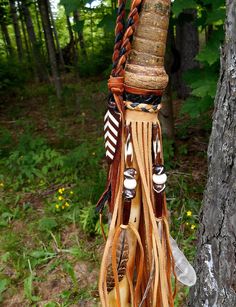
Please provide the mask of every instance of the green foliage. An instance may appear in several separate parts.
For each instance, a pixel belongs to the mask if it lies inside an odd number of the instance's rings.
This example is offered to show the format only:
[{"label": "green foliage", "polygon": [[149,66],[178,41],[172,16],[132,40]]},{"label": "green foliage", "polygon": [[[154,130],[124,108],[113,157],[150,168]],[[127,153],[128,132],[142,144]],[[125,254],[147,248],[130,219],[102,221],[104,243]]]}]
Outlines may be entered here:
[{"label": "green foliage", "polygon": [[55,229],[58,225],[55,219],[51,218],[48,218],[46,217],[42,219],[39,222],[38,227],[40,231],[45,231],[47,232]]},{"label": "green foliage", "polygon": [[205,69],[194,69],[185,73],[185,80],[188,82],[192,89],[191,96],[187,98],[182,107],[180,112],[189,114],[191,118],[195,118],[202,114],[206,112],[212,107],[217,85],[219,65],[218,61],[215,65],[211,65],[205,64]]},{"label": "green foliage", "polygon": [[172,6],[172,10],[176,17],[185,9],[197,8],[197,4],[196,0],[175,0]]},{"label": "green foliage", "polygon": [[36,302],[40,300],[40,298],[34,295],[33,294],[33,276],[31,273],[30,276],[25,279],[24,282],[24,289],[25,297],[31,302]]},{"label": "green foliage", "polygon": [[[185,73],[185,80],[191,80],[191,86],[193,90],[192,93],[194,96],[199,97],[209,96],[214,99],[216,88],[217,78],[218,80],[217,72],[218,66],[209,66],[202,70],[201,69],[197,70],[191,70]],[[212,76],[212,78],[208,78],[208,76]]]},{"label": "green foliage", "polygon": [[167,189],[168,200],[168,205],[170,209],[171,221],[171,230],[173,238],[177,240],[178,244],[181,242],[181,249],[190,261],[192,261],[194,257],[195,253],[195,249],[193,247],[189,248],[192,243],[196,240],[196,231],[198,223],[199,213],[201,203],[200,199],[193,196],[198,194],[197,189],[200,189],[201,193],[203,188],[202,186],[191,185],[192,180],[191,176],[186,176],[178,174],[169,174],[169,185]]},{"label": "green foliage", "polygon": [[77,278],[72,265],[68,262],[64,263],[63,267],[65,271],[70,277],[73,284],[74,289],[73,289],[75,292],[78,291],[78,283]]},{"label": "green foliage", "polygon": [[116,12],[112,12],[112,14],[108,14],[104,15],[104,16],[98,24],[98,27],[103,28],[108,32],[112,32],[113,33],[115,28],[116,14]]},{"label": "green foliage", "polygon": [[84,24],[84,20],[80,21],[77,21],[73,26],[73,30],[79,33],[82,33],[83,32]]},{"label": "green foliage", "polygon": [[59,170],[63,163],[62,157],[56,150],[49,148],[44,139],[39,137],[33,138],[29,131],[20,136],[18,144],[9,154],[9,157],[2,160],[2,163],[5,163],[8,168],[8,172],[12,175],[12,180],[14,180],[15,188],[17,189],[23,185],[31,181],[35,178],[41,179],[50,173],[53,177],[57,170]]},{"label": "green foliage", "polygon": [[163,141],[163,149],[165,165],[167,169],[168,169],[173,167],[175,163],[174,162],[174,155],[175,157],[174,148],[174,144],[173,140],[170,140],[166,138],[164,138]]},{"label": "green foliage", "polygon": [[213,100],[212,97],[208,96],[199,97],[195,97],[191,96],[193,97],[189,97],[185,102],[181,110],[182,113],[186,113],[192,118],[200,117],[198,116],[203,113],[209,111],[213,104]]},{"label": "green foliage", "polygon": [[109,67],[109,66],[111,62],[111,58],[113,43],[112,43],[108,45],[101,48],[103,49],[97,50],[96,49],[96,53],[94,53],[88,58],[82,58],[80,62],[78,63],[78,67],[79,75],[84,78],[87,77],[95,76],[100,74]]},{"label": "green foliage", "polygon": [[44,307],[56,307],[59,305],[57,303],[53,302],[49,302],[45,304]]},{"label": "green foliage", "polygon": [[212,108],[216,91],[217,81],[219,73],[220,63],[220,46],[224,39],[224,31],[223,26],[225,15],[225,4],[223,0],[213,1],[214,0],[203,1],[194,1],[176,0],[173,5],[173,12],[177,15],[185,9],[198,7],[198,18],[197,22],[201,31],[209,32],[209,26],[212,30],[210,31],[209,38],[205,45],[199,52],[195,59],[199,61],[199,67],[185,73],[185,80],[192,90],[191,95],[184,103],[180,112],[189,114],[191,118],[196,118],[210,110]]},{"label": "green foliage", "polygon": [[5,92],[11,90],[15,89],[16,90],[23,87],[28,79],[29,79],[29,74],[24,68],[24,64],[21,64],[17,62],[17,61],[13,59],[9,60],[4,58],[5,57],[1,57],[0,60],[0,94],[7,93]]},{"label": "green foliage", "polygon": [[82,0],[69,0],[71,1],[64,0],[60,0],[60,5],[64,6],[66,14],[68,15],[72,12],[82,9],[88,1]]},{"label": "green foliage", "polygon": [[8,153],[7,148],[12,145],[13,141],[12,135],[11,134],[9,130],[5,128],[0,128],[0,157],[3,157]]},{"label": "green foliage", "polygon": [[96,213],[94,204],[93,204],[90,202],[88,202],[85,207],[81,210],[81,212],[79,216],[80,223],[84,231],[90,233],[90,234],[94,234],[96,231],[96,227],[98,218],[98,214]]},{"label": "green foliage", "polygon": [[2,296],[1,296],[4,291],[6,290],[9,283],[9,280],[7,279],[1,279],[0,282],[0,302],[2,302]]},{"label": "green foliage", "polygon": [[[204,67],[204,71],[208,69],[210,67],[217,62],[219,62],[219,48],[224,39],[224,31],[222,26],[219,26],[212,34],[206,45],[204,49],[200,51],[196,58],[199,61],[204,64],[206,64],[206,67]],[[208,78],[209,80],[211,76],[208,73]]]},{"label": "green foliage", "polygon": [[19,208],[15,208],[13,209],[9,208],[7,211],[4,207],[3,213],[0,216],[0,226],[2,226],[3,227],[8,225],[11,221],[20,217],[20,212]]}]

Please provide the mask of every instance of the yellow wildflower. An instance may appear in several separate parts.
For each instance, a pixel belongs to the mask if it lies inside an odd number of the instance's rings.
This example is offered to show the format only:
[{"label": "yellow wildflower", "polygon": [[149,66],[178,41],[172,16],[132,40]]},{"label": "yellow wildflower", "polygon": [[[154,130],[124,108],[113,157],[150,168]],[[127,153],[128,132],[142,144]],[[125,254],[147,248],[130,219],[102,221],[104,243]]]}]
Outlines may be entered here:
[{"label": "yellow wildflower", "polygon": [[63,196],[62,198],[61,194],[58,198],[58,200],[63,200]]},{"label": "yellow wildflower", "polygon": [[63,193],[65,190],[65,188],[60,189],[62,190]]},{"label": "yellow wildflower", "polygon": [[2,182],[0,182],[0,187],[4,187],[4,183]]},{"label": "yellow wildflower", "polygon": [[192,216],[192,211],[187,211],[187,216]]},{"label": "yellow wildflower", "polygon": [[189,224],[187,221],[186,225],[188,226]]},{"label": "yellow wildflower", "polygon": [[193,225],[192,223],[191,228],[193,231],[196,227],[196,225],[194,224]]},{"label": "yellow wildflower", "polygon": [[70,205],[67,201],[65,204],[66,207],[69,207]]},{"label": "yellow wildflower", "polygon": [[70,194],[73,195],[75,193],[72,191],[70,191]]},{"label": "yellow wildflower", "polygon": [[55,206],[56,209],[59,209],[59,205],[57,203]]},{"label": "yellow wildflower", "polygon": [[63,192],[61,188],[59,189],[58,190],[59,194],[62,194]]},{"label": "yellow wildflower", "polygon": [[65,209],[65,206],[62,206],[62,209]]}]

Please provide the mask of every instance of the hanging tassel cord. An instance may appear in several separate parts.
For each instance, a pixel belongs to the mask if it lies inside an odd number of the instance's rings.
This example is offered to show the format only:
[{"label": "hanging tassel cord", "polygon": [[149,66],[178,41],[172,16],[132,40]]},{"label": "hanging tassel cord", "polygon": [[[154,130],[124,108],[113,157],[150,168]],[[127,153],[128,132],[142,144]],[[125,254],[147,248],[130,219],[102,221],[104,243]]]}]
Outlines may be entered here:
[{"label": "hanging tassel cord", "polygon": [[[169,273],[167,273],[171,271],[171,268],[167,269],[168,266],[170,266],[171,260],[166,262],[166,257],[171,258],[171,251],[166,252],[166,246],[165,240],[168,235],[166,232],[169,230],[167,228],[165,232],[166,234],[160,238],[160,234],[159,232],[153,205],[152,200],[150,196],[152,193],[150,190],[147,178],[152,176],[151,171],[149,166],[145,164],[142,153],[147,152],[151,150],[150,148],[143,148],[143,136],[147,135],[147,132],[142,131],[142,133],[139,131],[144,129],[144,123],[140,123],[135,121],[131,125],[132,132],[133,138],[133,144],[139,172],[143,190],[143,197],[144,210],[148,210],[149,219],[150,221],[153,233],[152,236],[152,245],[154,250],[155,266],[156,273],[155,278],[153,294],[153,306],[157,306],[155,302],[157,297],[158,287],[160,287],[161,291],[161,297],[163,305],[165,307],[173,306],[172,299],[172,292],[169,286],[168,286],[170,278]],[[163,221],[165,218],[163,216]]]},{"label": "hanging tassel cord", "polygon": [[[111,250],[111,246],[112,246],[116,230],[116,227],[118,219],[118,213],[120,209],[122,202],[122,192],[123,180],[123,176],[120,176],[118,181],[116,194],[117,196],[115,200],[114,208],[110,225],[107,239],[101,264],[99,280],[99,291],[101,303],[101,305],[105,307],[109,307],[108,297],[107,293],[107,268],[109,264],[109,254]],[[120,161],[120,173],[123,174],[122,170],[124,170],[124,162],[122,158]],[[123,142],[121,142],[121,152],[123,152]]]}]

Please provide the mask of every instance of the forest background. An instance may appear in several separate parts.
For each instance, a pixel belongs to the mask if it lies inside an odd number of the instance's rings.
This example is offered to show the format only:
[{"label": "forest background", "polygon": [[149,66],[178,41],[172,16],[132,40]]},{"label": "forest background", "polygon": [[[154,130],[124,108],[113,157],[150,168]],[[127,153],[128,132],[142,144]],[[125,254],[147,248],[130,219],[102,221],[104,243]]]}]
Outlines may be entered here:
[{"label": "forest background", "polygon": [[[103,117],[108,97],[107,82],[111,68],[111,57],[113,50],[117,4],[115,0],[99,1],[63,0],[59,2],[46,0],[0,0],[0,7],[0,176],[0,306],[97,306],[98,299],[97,284],[98,269],[103,246],[98,214],[95,210],[95,205],[105,186],[106,172],[103,141]],[[220,47],[224,39],[225,4],[223,0],[174,0],[172,8],[166,55],[166,69],[170,76],[170,82],[163,99],[162,121],[164,133],[164,147],[165,163],[168,170],[167,198],[171,217],[171,233],[191,262],[194,258],[199,214],[207,172],[206,152],[211,126],[211,119],[220,67]],[[185,306],[189,289],[182,286],[176,301],[176,306]]]}]

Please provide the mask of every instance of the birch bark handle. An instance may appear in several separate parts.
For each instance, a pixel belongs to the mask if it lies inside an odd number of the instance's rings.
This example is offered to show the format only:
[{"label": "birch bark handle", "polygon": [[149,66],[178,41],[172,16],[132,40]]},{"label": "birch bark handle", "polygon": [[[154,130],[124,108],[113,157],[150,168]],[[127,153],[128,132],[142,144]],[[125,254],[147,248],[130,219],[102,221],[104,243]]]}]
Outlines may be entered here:
[{"label": "birch bark handle", "polygon": [[143,5],[140,15],[139,23],[135,32],[131,50],[125,69],[125,83],[127,86],[144,89],[155,89],[164,90],[168,82],[168,76],[165,71],[164,66],[164,58],[169,20],[170,4],[171,0],[146,0]]}]

